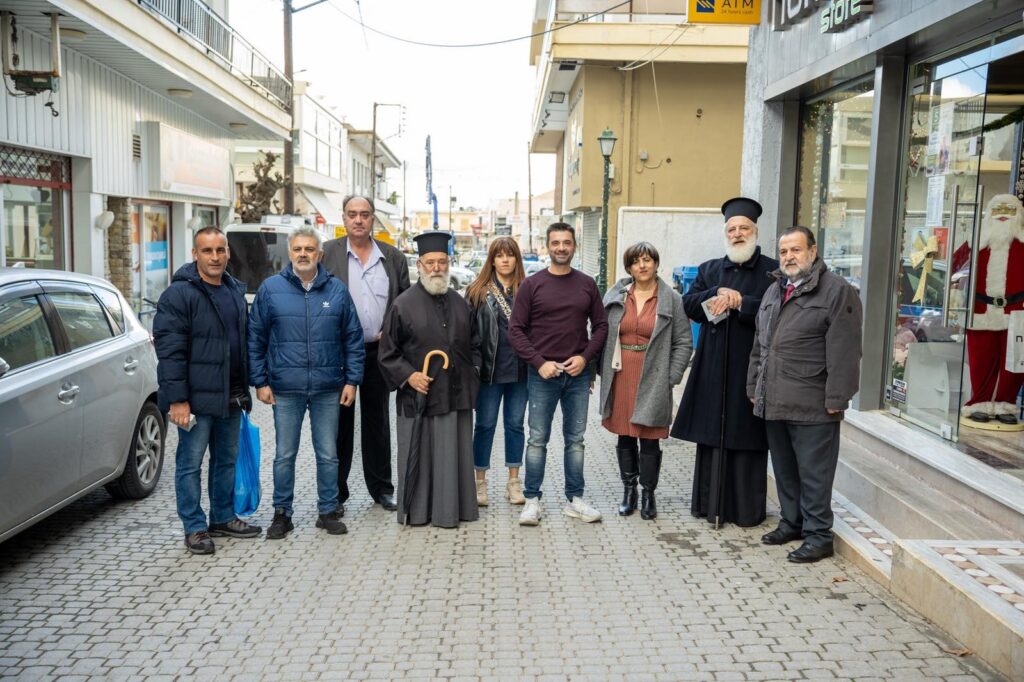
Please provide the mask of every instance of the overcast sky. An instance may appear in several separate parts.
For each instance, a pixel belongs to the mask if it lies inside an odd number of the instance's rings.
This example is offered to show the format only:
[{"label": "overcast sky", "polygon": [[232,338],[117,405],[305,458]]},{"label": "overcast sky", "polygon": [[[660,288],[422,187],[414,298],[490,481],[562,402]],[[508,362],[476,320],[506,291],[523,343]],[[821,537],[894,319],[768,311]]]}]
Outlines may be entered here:
[{"label": "overcast sky", "polygon": [[[390,137],[385,143],[408,164],[407,189],[409,210],[426,207],[424,144],[428,133],[432,137],[434,189],[441,210],[447,210],[450,184],[458,205],[485,208],[490,200],[511,197],[518,190],[525,199],[527,186],[527,154],[536,72],[529,64],[529,40],[481,48],[443,49],[408,45],[366,30],[340,12],[358,18],[360,7],[354,0],[331,0],[293,15],[295,78],[311,81],[312,91],[356,127],[370,129],[373,101],[405,104],[405,128],[401,137]],[[531,32],[534,0],[363,0],[360,5],[364,25],[402,38],[433,43],[479,43],[522,36]],[[230,0],[230,23],[272,61],[283,67],[282,1],[278,0]],[[533,190],[536,195],[554,188],[553,155],[533,155]],[[378,134],[384,139],[399,132],[399,108],[378,108]],[[391,187],[401,193],[401,171],[392,171]],[[293,5],[300,8],[311,0],[294,0]]]}]

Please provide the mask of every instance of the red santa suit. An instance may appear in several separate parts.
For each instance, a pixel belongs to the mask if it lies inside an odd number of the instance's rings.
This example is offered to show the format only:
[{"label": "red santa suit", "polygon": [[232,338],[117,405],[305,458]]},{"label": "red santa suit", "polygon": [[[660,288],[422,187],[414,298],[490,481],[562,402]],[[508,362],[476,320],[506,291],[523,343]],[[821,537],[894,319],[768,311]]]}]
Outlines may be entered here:
[{"label": "red santa suit", "polygon": [[1024,208],[1016,195],[1002,194],[993,197],[988,203],[979,243],[973,320],[967,331],[967,346],[972,397],[965,405],[989,414],[1015,414],[1017,396],[1024,381],[1024,375],[1005,371],[1008,320],[1010,311],[1024,310]]}]

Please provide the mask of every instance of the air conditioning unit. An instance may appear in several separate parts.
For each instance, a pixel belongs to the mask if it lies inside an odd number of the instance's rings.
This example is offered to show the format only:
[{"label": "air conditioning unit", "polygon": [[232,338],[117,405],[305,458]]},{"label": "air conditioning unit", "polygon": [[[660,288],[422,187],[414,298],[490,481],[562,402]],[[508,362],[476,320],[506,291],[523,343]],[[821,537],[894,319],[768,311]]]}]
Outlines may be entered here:
[{"label": "air conditioning unit", "polygon": [[50,13],[50,38],[51,48],[50,71],[21,69],[22,57],[19,51],[17,25],[15,14],[4,10],[0,15],[0,52],[4,76],[10,77],[15,89],[27,96],[34,96],[46,91],[53,92],[58,91],[61,74],[61,51],[59,25],[59,17],[57,13]]}]

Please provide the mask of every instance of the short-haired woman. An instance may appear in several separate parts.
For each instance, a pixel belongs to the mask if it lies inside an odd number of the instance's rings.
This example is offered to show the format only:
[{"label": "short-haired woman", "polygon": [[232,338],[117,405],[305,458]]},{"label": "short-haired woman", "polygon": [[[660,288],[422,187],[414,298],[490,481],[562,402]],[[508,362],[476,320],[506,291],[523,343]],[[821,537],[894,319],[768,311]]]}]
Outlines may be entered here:
[{"label": "short-haired woman", "polygon": [[625,250],[623,264],[629,276],[618,281],[605,295],[604,302],[608,317],[608,338],[601,361],[601,387],[600,402],[604,427],[619,436],[616,451],[624,492],[619,515],[631,515],[637,507],[637,480],[642,488],[641,517],[646,520],[654,519],[657,513],[654,493],[658,483],[662,457],[660,440],[668,437],[673,414],[672,387],[681,381],[692,352],[692,337],[689,321],[683,310],[681,297],[657,274],[660,258],[657,249],[648,242],[638,242]]},{"label": "short-haired woman", "polygon": [[481,382],[477,399],[473,443],[478,505],[488,506],[486,473],[490,466],[491,452],[500,407],[503,403],[505,462],[508,471],[506,497],[513,505],[525,504],[519,472],[525,447],[524,421],[527,401],[526,365],[512,349],[508,341],[508,324],[515,294],[525,277],[522,255],[517,242],[510,237],[498,237],[491,242],[486,259],[477,277],[467,288],[466,297],[474,311],[474,317],[480,333],[482,349]]}]

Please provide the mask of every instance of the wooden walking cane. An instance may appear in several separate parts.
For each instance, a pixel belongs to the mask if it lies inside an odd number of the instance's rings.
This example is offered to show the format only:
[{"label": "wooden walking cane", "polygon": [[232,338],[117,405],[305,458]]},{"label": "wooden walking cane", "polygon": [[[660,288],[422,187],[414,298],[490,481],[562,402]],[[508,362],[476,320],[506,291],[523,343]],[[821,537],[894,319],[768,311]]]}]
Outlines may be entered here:
[{"label": "wooden walking cane", "polygon": [[[427,396],[417,392],[415,396],[416,413],[411,430],[410,441],[402,499],[402,503],[404,515],[403,525],[408,525],[412,495],[411,491],[417,481],[419,464],[420,442],[423,415],[426,409]],[[435,356],[440,356],[443,360],[442,369],[447,370],[449,366],[449,357],[443,350],[431,350],[425,355],[421,372],[429,378],[430,361]]]}]

